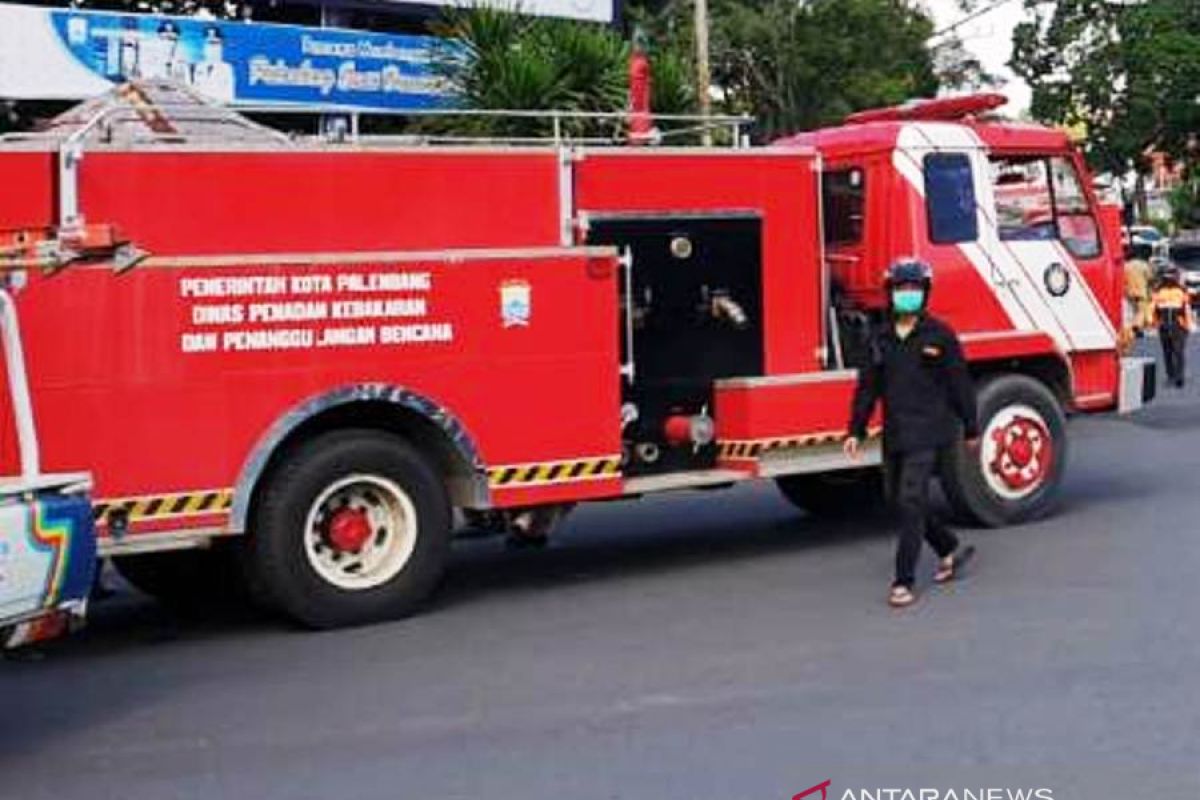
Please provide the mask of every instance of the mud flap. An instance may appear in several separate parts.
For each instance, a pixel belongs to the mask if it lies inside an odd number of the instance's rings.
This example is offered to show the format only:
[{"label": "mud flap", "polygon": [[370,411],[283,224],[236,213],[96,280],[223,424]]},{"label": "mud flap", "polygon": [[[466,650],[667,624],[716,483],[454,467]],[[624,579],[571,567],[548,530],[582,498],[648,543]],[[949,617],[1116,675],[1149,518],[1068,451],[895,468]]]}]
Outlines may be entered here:
[{"label": "mud flap", "polygon": [[1118,411],[1122,414],[1130,413],[1138,410],[1155,399],[1157,385],[1156,374],[1156,363],[1154,359],[1138,357],[1127,357],[1120,360],[1120,378]]}]

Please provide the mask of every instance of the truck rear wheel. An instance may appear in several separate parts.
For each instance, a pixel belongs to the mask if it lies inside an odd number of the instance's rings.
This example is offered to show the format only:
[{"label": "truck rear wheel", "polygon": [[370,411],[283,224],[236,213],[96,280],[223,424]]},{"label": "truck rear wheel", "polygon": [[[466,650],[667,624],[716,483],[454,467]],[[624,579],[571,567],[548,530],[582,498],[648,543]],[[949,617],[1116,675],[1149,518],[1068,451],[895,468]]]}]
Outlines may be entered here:
[{"label": "truck rear wheel", "polygon": [[1065,470],[1068,446],[1065,414],[1054,394],[1041,382],[1026,376],[1011,374],[991,379],[977,392],[981,432],[979,450],[972,452],[962,445],[951,451],[943,468],[943,487],[950,503],[958,514],[990,527],[995,527],[1030,520],[1047,513],[1055,501]]},{"label": "truck rear wheel", "polygon": [[883,499],[882,471],[876,468],[867,468],[824,473],[789,475],[776,478],[776,484],[786,499],[798,508],[817,516],[833,516],[850,514],[879,506]]},{"label": "truck rear wheel", "polygon": [[397,436],[373,430],[349,430],[326,433],[298,447],[272,473],[257,502],[249,549],[259,588],[269,603],[305,626],[328,628],[399,617],[413,612],[432,591],[442,576],[448,558],[452,517],[447,494],[439,476],[410,444]]}]

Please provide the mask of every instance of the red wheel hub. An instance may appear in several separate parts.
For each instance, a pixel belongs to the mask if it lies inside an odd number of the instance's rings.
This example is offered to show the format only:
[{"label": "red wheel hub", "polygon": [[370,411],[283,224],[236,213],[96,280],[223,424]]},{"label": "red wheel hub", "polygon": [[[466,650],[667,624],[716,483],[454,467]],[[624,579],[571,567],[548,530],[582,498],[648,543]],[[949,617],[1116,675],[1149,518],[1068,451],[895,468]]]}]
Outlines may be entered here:
[{"label": "red wheel hub", "polygon": [[993,432],[992,437],[996,445],[995,455],[990,464],[990,468],[1010,490],[1019,491],[1030,489],[1041,483],[1049,473],[1053,460],[1053,444],[1049,432],[1039,419],[1016,415],[1006,426]]},{"label": "red wheel hub", "polygon": [[332,517],[328,526],[328,539],[332,546],[340,551],[355,552],[361,550],[373,533],[368,517],[365,511],[355,509],[345,508],[336,512]]},{"label": "red wheel hub", "polygon": [[1021,467],[1028,466],[1034,455],[1034,446],[1028,438],[1016,438],[1009,446],[1009,455],[1016,466]]}]

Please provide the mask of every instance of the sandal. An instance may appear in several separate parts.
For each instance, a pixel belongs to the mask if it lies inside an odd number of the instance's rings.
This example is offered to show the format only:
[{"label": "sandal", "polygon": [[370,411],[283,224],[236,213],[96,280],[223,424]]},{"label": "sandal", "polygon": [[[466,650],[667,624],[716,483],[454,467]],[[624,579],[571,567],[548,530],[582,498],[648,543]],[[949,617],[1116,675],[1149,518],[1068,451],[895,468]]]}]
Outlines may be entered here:
[{"label": "sandal", "polygon": [[902,608],[913,604],[917,600],[916,596],[909,587],[901,585],[894,585],[891,589],[888,599],[888,604],[894,608]]},{"label": "sandal", "polygon": [[940,561],[939,566],[934,575],[934,582],[941,584],[948,583],[960,577],[966,565],[974,556],[976,551],[974,546],[969,545],[960,549]]}]

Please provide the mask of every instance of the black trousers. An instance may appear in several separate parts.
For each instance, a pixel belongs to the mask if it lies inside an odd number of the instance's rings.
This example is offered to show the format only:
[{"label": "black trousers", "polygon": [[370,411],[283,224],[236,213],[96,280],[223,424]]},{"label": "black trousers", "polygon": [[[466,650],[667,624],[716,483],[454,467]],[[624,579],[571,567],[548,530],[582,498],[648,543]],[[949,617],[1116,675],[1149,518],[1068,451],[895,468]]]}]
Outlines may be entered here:
[{"label": "black trousers", "polygon": [[1169,382],[1182,387],[1185,378],[1186,356],[1186,349],[1188,333],[1185,328],[1178,326],[1160,326],[1159,333],[1164,356],[1166,375]]},{"label": "black trousers", "polygon": [[958,548],[959,542],[955,534],[943,525],[929,507],[929,490],[931,479],[937,474],[938,452],[930,450],[886,456],[885,464],[886,486],[889,501],[899,521],[899,537],[897,545],[894,584],[911,588],[915,581],[915,572],[923,540],[928,542],[940,559],[949,555]]}]

